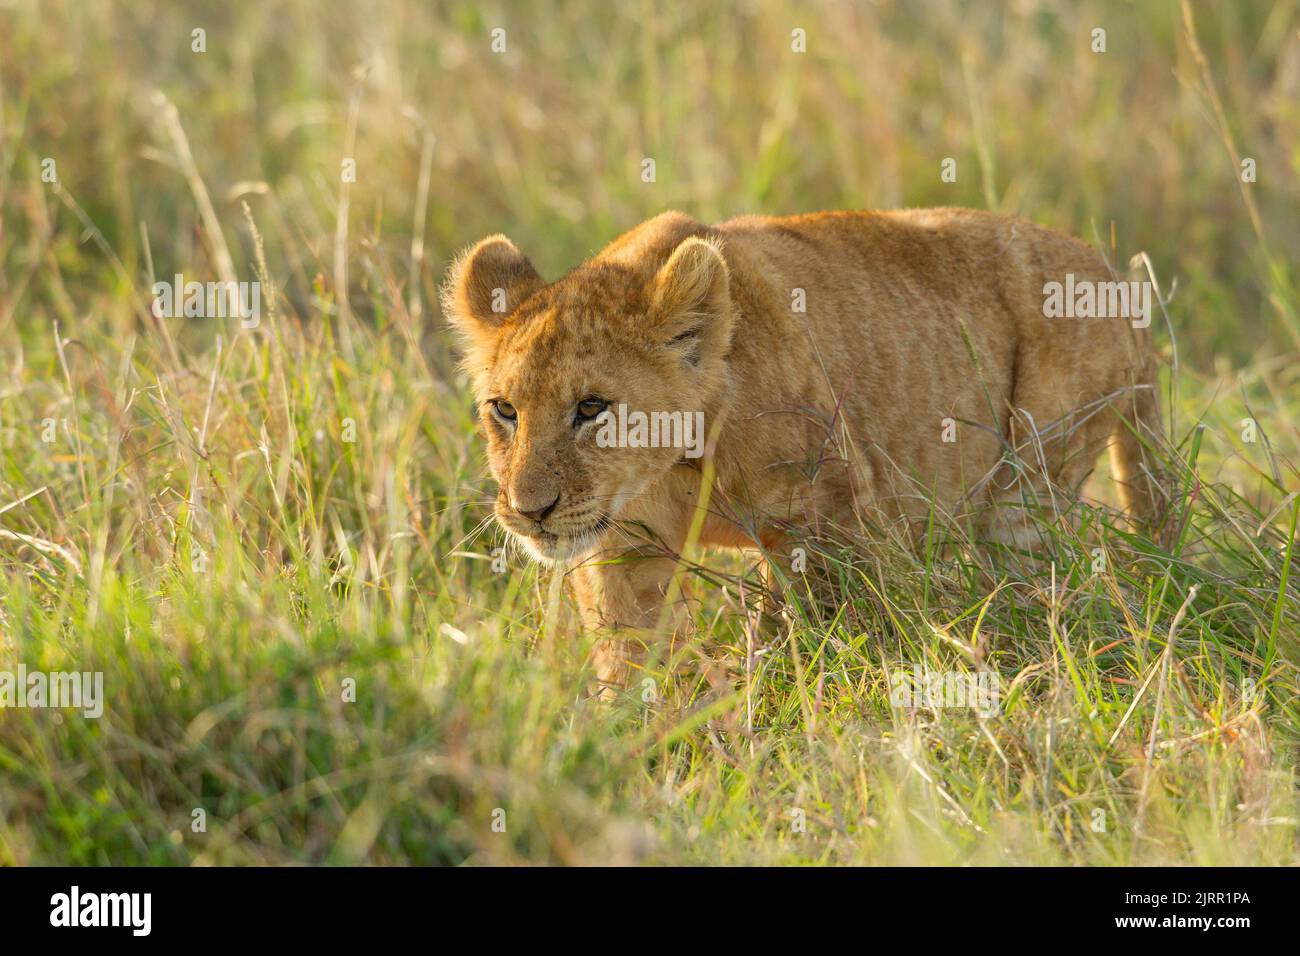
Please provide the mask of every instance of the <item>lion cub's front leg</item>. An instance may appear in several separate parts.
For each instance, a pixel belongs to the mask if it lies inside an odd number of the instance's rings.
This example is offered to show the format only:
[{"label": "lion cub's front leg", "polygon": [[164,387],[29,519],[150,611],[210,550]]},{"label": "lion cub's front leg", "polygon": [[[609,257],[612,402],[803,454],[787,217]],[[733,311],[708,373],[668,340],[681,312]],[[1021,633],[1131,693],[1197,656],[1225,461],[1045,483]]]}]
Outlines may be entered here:
[{"label": "lion cub's front leg", "polygon": [[657,549],[632,547],[598,551],[569,571],[569,578],[584,626],[599,635],[592,654],[597,682],[591,691],[603,699],[610,699],[631,682],[633,670],[643,658],[647,647],[669,636],[686,622],[679,594],[670,609],[668,603],[677,561]]}]

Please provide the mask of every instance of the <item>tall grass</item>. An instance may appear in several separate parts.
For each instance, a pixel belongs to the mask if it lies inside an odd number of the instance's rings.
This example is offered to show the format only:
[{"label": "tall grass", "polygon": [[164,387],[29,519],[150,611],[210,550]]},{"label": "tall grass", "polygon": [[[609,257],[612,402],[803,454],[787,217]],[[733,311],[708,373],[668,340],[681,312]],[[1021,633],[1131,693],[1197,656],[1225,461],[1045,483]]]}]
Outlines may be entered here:
[{"label": "tall grass", "polygon": [[[21,0],[0,9],[0,669],[103,671],[107,701],[101,720],[57,710],[0,709],[0,863],[472,862],[1297,863],[1300,593],[1294,558],[1300,449],[1300,340],[1294,266],[1300,248],[1298,4],[1177,5],[1022,1],[1003,10],[958,4],[539,5],[270,3],[238,7]],[[1155,540],[1117,522],[1101,482],[1074,527],[1042,526],[1055,565],[1017,572],[949,544],[942,522],[919,548],[883,539],[833,553],[834,603],[795,600],[779,634],[758,631],[743,609],[744,562],[699,554],[695,642],[649,668],[612,707],[584,700],[586,643],[550,605],[552,578],[516,560],[498,574],[483,453],[434,294],[448,257],[481,235],[504,230],[553,278],[630,225],[672,206],[707,220],[744,212],[937,203],[1011,210],[1095,241],[1117,265],[1144,250],[1166,296],[1171,522]],[[150,285],[175,275],[264,281],[263,321],[155,318]],[[999,675],[1001,713],[892,706],[889,679],[913,668]],[[1258,182],[1240,184],[1240,158],[1256,160]],[[957,183],[940,181],[943,158],[957,159]],[[1107,29],[1107,52],[1090,51],[1095,26]],[[506,52],[490,52],[493,28],[506,29]],[[791,51],[793,29],[807,31],[807,53]]]}]

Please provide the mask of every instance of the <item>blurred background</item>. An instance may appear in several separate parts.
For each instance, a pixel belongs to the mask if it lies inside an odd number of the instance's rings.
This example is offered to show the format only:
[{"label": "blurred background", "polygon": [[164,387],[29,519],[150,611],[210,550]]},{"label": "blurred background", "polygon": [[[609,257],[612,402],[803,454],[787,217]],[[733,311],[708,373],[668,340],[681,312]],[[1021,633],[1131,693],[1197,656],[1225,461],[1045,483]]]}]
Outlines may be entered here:
[{"label": "blurred background", "polygon": [[[596,3],[586,2],[122,3],[105,0],[0,3],[4,233],[0,245],[8,301],[0,326],[68,314],[106,292],[104,263],[82,255],[83,228],[41,183],[39,159],[55,158],[59,179],[134,280],[148,272],[146,234],[155,275],[217,272],[156,91],[172,102],[243,278],[251,274],[251,242],[239,204],[246,200],[267,239],[267,260],[286,297],[307,303],[318,273],[331,285],[342,158],[357,160],[348,213],[352,295],[360,313],[386,262],[407,287],[413,230],[423,224],[424,256],[412,291],[431,312],[444,263],[455,250],[490,232],[508,231],[548,277],[557,277],[620,232],[669,207],[712,221],[738,214],[952,204],[1016,213],[1111,248],[1122,266],[1137,251],[1148,251],[1164,289],[1174,280],[1196,307],[1176,311],[1188,357],[1242,363],[1263,349],[1300,340],[1294,308],[1277,300],[1293,287],[1300,242],[1300,18],[1293,0],[1190,4],[1208,72],[1197,63],[1178,2],[856,2]],[[1233,151],[1257,167],[1246,204]],[[43,260],[59,265],[57,274],[24,278]],[[943,159],[956,159],[956,183],[939,178]],[[641,181],[644,158],[655,160],[656,182]],[[1105,53],[1093,52],[1097,28],[1105,30]]]}]

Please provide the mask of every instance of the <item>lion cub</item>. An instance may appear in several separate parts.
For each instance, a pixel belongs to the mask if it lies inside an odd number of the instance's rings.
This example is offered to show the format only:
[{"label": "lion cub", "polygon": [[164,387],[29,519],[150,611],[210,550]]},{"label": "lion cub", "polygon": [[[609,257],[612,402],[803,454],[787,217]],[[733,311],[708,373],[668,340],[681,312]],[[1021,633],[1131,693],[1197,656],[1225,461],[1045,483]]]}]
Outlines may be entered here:
[{"label": "lion cub", "polygon": [[709,227],[675,211],[655,217],[615,240],[588,262],[549,285],[505,236],[487,237],[456,259],[444,290],[443,313],[462,341],[499,490],[494,513],[507,532],[540,561],[564,563],[584,622],[602,633],[595,655],[597,677],[607,690],[626,684],[633,640],[657,627],[680,551],[699,513],[701,545],[761,550],[769,565],[787,563],[794,542],[821,529],[922,523],[933,507],[954,518],[974,514],[982,538],[1033,550],[1031,510],[1076,491],[1108,444],[1122,504],[1139,515],[1153,512],[1156,490],[1142,447],[1160,431],[1148,315],[1088,245],[1022,220],[960,208],[883,212],[832,212],[780,218],[744,217]]}]

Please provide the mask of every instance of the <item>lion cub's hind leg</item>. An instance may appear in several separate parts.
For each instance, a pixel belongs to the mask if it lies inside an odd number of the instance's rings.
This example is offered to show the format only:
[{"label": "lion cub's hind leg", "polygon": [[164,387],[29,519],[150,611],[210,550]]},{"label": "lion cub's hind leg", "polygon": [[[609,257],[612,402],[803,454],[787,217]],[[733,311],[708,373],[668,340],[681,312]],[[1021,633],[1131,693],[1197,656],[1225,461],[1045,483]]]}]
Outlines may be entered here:
[{"label": "lion cub's hind leg", "polygon": [[1046,560],[1063,561],[1066,556],[1058,553],[1061,540],[1052,530],[1077,519],[1076,503],[1084,486],[1110,444],[1119,419],[1106,394],[1082,387],[1069,376],[1059,374],[1060,355],[1039,356],[1040,365],[1029,362],[1015,386],[1008,440],[1013,450],[1000,466],[988,490],[991,506],[985,528],[988,539],[1019,554],[1029,568],[1041,569]]}]

